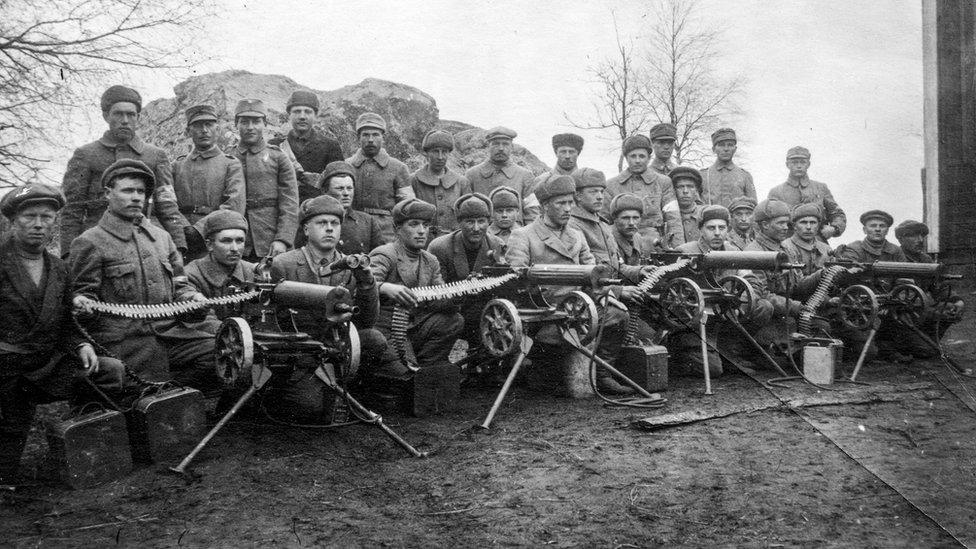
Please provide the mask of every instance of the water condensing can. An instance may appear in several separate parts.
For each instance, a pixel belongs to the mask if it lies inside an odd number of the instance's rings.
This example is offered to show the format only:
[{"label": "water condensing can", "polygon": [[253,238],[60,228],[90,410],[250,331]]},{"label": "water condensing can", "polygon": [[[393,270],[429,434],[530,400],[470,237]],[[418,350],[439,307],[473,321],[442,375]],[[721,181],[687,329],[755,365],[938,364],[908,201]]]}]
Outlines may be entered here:
[{"label": "water condensing can", "polygon": [[842,358],[843,344],[840,340],[832,340],[825,340],[823,344],[817,343],[811,343],[804,346],[802,355],[804,375],[809,381],[821,385],[830,385],[834,382],[836,367]]}]

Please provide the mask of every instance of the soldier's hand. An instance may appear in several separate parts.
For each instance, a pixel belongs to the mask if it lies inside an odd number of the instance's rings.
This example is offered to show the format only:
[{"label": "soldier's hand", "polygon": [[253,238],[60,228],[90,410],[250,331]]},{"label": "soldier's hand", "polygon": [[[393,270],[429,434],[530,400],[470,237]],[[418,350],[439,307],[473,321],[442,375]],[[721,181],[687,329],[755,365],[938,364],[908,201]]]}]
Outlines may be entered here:
[{"label": "soldier's hand", "polygon": [[646,265],[648,266],[643,266],[640,270],[640,276],[642,280],[647,277],[655,270],[655,266]]},{"label": "soldier's hand", "polygon": [[418,305],[418,301],[411,290],[405,286],[389,283],[383,283],[381,290],[381,294],[394,301],[399,305],[410,308],[414,308]]},{"label": "soldier's hand", "polygon": [[80,312],[87,314],[91,314],[93,312],[92,308],[94,301],[90,298],[86,296],[82,295],[76,295],[72,301],[73,307]]},{"label": "soldier's hand", "polygon": [[824,225],[820,230],[820,234],[826,239],[833,238],[831,237],[836,236],[837,231],[835,227],[831,225]]},{"label": "soldier's hand", "polygon": [[86,373],[89,376],[98,372],[99,363],[97,355],[92,345],[86,342],[80,345],[77,349],[77,354]]},{"label": "soldier's hand", "polygon": [[287,244],[281,241],[276,240],[271,243],[270,256],[272,257],[276,256],[287,251]]},{"label": "soldier's hand", "polygon": [[640,294],[636,286],[622,286],[620,290],[620,299],[625,302],[634,302]]}]

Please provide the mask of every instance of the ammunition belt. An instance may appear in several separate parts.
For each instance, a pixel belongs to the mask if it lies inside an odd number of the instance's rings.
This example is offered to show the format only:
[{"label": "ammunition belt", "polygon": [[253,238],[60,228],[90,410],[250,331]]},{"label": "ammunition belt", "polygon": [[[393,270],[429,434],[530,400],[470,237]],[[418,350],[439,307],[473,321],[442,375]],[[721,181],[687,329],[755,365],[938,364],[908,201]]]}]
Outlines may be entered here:
[{"label": "ammunition belt", "polygon": [[[669,265],[654,267],[652,271],[636,286],[639,292],[639,299],[643,299],[647,296],[666,274],[677,271],[685,267],[690,263],[689,259],[682,258]],[[625,340],[625,345],[636,345],[638,342],[637,334],[640,317],[640,312],[638,307],[628,307],[628,321],[626,329]]]},{"label": "ammunition belt", "polygon": [[260,294],[259,289],[210,299],[203,301],[181,301],[177,302],[145,305],[139,304],[126,304],[108,303],[96,301],[91,302],[90,307],[92,311],[118,317],[133,319],[152,320],[168,318],[197,311],[214,306],[221,306],[245,302],[257,298]]},{"label": "ammunition belt", "polygon": [[849,270],[841,265],[833,265],[825,268],[821,275],[818,285],[811,297],[802,305],[798,322],[798,331],[807,336],[812,336],[812,324],[815,313],[826,300],[833,285],[833,280],[841,273]]}]

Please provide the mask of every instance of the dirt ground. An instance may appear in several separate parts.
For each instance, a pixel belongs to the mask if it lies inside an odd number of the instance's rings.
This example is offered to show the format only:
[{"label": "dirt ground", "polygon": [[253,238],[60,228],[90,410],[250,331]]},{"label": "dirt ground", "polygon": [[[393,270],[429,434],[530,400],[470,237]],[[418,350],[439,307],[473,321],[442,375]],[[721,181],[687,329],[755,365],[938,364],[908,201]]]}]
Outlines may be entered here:
[{"label": "dirt ground", "polygon": [[[433,418],[388,417],[388,423],[431,457],[413,460],[378,430],[367,425],[320,431],[285,428],[248,417],[231,423],[199,458],[197,483],[164,473],[165,465],[142,466],[128,476],[98,488],[72,491],[39,473],[30,485],[0,491],[0,544],[13,547],[178,546],[594,546],[598,547],[725,546],[786,547],[941,547],[976,544],[976,449],[972,434],[976,428],[976,380],[957,378],[938,360],[905,365],[870,363],[861,375],[872,387],[841,385],[837,394],[794,384],[774,391],[782,398],[853,398],[884,389],[888,396],[877,401],[790,409],[748,376],[731,375],[715,380],[713,396],[704,396],[700,379],[673,379],[667,406],[657,411],[605,407],[595,400],[557,399],[515,388],[489,431],[477,430],[495,394],[490,390],[467,390],[460,411]],[[762,410],[650,432],[633,427],[634,420],[683,411],[722,411],[745,405],[769,406]],[[976,365],[972,313],[945,338],[948,350],[968,366]],[[45,445],[39,429],[31,442],[24,466],[42,461]]]}]

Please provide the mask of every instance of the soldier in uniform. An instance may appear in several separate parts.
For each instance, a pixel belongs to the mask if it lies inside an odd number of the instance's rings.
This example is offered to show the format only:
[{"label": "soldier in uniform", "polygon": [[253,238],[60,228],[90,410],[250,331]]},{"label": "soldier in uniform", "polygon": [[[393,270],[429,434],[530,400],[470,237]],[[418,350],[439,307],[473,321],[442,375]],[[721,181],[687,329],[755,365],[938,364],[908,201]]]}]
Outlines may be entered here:
[{"label": "soldier in uniform", "polygon": [[[146,197],[152,195],[156,177],[147,165],[137,160],[123,159],[109,166],[104,172],[103,183],[108,206],[97,226],[85,231],[71,243],[69,268],[75,308],[88,314],[93,300],[111,303],[147,305],[187,300],[206,300],[204,296],[190,286],[184,273],[182,259],[169,235],[149,222],[143,215]],[[219,386],[213,364],[214,339],[211,334],[186,326],[178,319],[149,320],[100,315],[86,320],[87,329],[95,340],[139,375],[152,381],[174,380],[205,391]]]},{"label": "soldier in uniform", "polygon": [[831,247],[818,238],[820,224],[823,222],[823,214],[820,206],[814,203],[806,203],[793,208],[791,215],[794,232],[792,236],[783,242],[782,246],[789,255],[791,262],[804,264],[802,275],[809,275],[823,268],[825,262],[832,252]]},{"label": "soldier in uniform", "polygon": [[666,221],[665,238],[665,247],[670,248],[675,248],[685,243],[698,241],[699,233],[704,205],[701,204],[700,195],[702,188],[702,180],[701,175],[696,169],[685,166],[678,166],[668,174],[672,182],[678,207],[678,215]]},{"label": "soldier in uniform", "polygon": [[639,222],[643,213],[643,203],[637,196],[627,193],[616,196],[610,203],[610,210],[613,222],[613,233],[623,264],[634,266],[641,266],[641,258],[649,254],[664,250],[650,246],[645,240],[637,238]]},{"label": "soldier in uniform", "polygon": [[432,130],[423,137],[422,148],[428,163],[410,176],[410,185],[416,197],[435,206],[436,211],[429,235],[431,240],[443,235],[448,234],[457,229],[458,221],[455,217],[454,204],[461,196],[471,193],[471,186],[465,177],[448,170],[447,161],[454,148],[453,136],[444,130]]},{"label": "soldier in uniform", "polygon": [[491,191],[489,197],[492,202],[492,221],[488,229],[488,233],[499,238],[506,244],[513,230],[524,226],[519,220],[519,213],[520,197],[516,191],[510,187],[500,186]]},{"label": "soldier in uniform", "polygon": [[648,169],[651,150],[650,139],[641,135],[636,135],[627,138],[623,143],[623,153],[628,165],[627,170],[607,181],[607,193],[612,197],[622,193],[630,193],[639,197],[644,203],[644,211],[639,230],[641,237],[647,239],[652,245],[661,239],[662,230],[667,220],[676,216],[677,206],[671,181],[668,177]]},{"label": "soldier in uniform", "polygon": [[44,249],[51,239],[58,213],[66,201],[58,189],[37,182],[8,192],[0,202],[0,211],[11,223],[10,230],[0,238],[0,317],[3,321],[0,331],[0,484],[13,483],[37,405],[67,399],[82,403],[88,395],[80,382],[84,375],[107,391],[122,382],[122,366],[117,360],[98,356],[92,345],[84,339],[72,323],[70,315],[71,299],[64,261]]},{"label": "soldier in uniform", "polygon": [[731,228],[728,232],[727,241],[730,250],[734,250],[743,251],[755,238],[753,218],[753,213],[757,203],[755,199],[751,197],[743,196],[733,199],[729,207],[732,222]]},{"label": "soldier in uniform", "polygon": [[396,203],[405,199],[414,197],[414,193],[410,185],[408,168],[405,164],[389,155],[383,146],[386,129],[386,122],[379,114],[368,112],[360,115],[357,119],[355,125],[360,147],[351,157],[345,160],[356,169],[353,209],[366,212],[376,219],[382,230],[382,239],[385,244],[394,241],[394,231],[391,212]]},{"label": "soldier in uniform", "polygon": [[217,146],[218,119],[215,108],[209,105],[196,105],[186,110],[187,126],[186,132],[193,142],[193,149],[189,155],[178,157],[173,170],[173,185],[181,212],[186,222],[184,229],[187,243],[187,252],[185,257],[187,261],[200,257],[206,253],[202,220],[208,214],[218,209],[229,209],[243,214],[245,210],[245,185],[242,167],[239,161],[231,155],[223,153]]},{"label": "soldier in uniform", "polygon": [[826,184],[809,179],[807,174],[810,164],[810,150],[800,146],[791,148],[788,152],[786,164],[789,171],[788,180],[769,191],[768,199],[777,200],[787,203],[791,208],[803,203],[816,203],[823,209],[825,221],[820,230],[819,238],[825,242],[831,238],[840,236],[845,231],[847,220],[845,213],[838,205]]},{"label": "soldier in uniform", "polygon": [[406,334],[420,368],[446,364],[453,345],[462,332],[464,320],[450,301],[442,300],[420,304],[411,290],[413,288],[444,284],[440,263],[434,255],[424,249],[430,224],[435,212],[435,206],[414,198],[400,201],[394,208],[392,214],[396,235],[396,241],[377,247],[370,254],[372,272],[379,286],[381,306],[377,327],[389,340],[391,332],[394,306],[402,307],[410,310],[411,318]]},{"label": "soldier in uniform", "polygon": [[659,123],[651,128],[649,134],[653,155],[650,165],[651,169],[663,175],[669,175],[671,171],[677,167],[672,158],[677,135],[676,130],[676,126],[670,123]]},{"label": "soldier in uniform", "polygon": [[464,175],[470,183],[472,191],[489,196],[494,189],[501,186],[510,187],[518,193],[521,204],[521,220],[527,224],[537,217],[539,212],[539,203],[533,195],[534,179],[530,171],[516,164],[511,158],[514,147],[513,140],[518,136],[514,130],[499,126],[488,130],[485,138],[488,145],[488,158],[481,163],[468,169]]},{"label": "soldier in uniform", "polygon": [[865,238],[860,241],[838,246],[834,253],[838,258],[852,260],[858,262],[871,263],[877,261],[885,261],[906,262],[907,258],[899,246],[888,241],[886,237],[893,222],[892,216],[886,212],[879,210],[870,210],[859,216]]},{"label": "soldier in uniform", "polygon": [[737,149],[737,141],[735,131],[730,128],[721,128],[712,134],[712,149],[716,156],[716,161],[709,167],[702,172],[703,184],[702,200],[706,204],[717,204],[729,208],[733,200],[740,197],[747,197],[757,200],[756,192],[751,174],[734,163],[733,158]]},{"label": "soldier in uniform", "polygon": [[297,227],[298,194],[295,170],[287,155],[276,146],[266,143],[264,135],[266,124],[266,110],[261,100],[245,99],[238,103],[235,110],[235,121],[241,140],[232,152],[243,165],[246,190],[246,216],[249,226],[246,258],[253,260],[282,253],[292,246]]},{"label": "soldier in uniform", "polygon": [[[203,232],[207,255],[193,261],[186,266],[185,270],[189,283],[199,292],[208,298],[221,297],[243,289],[248,284],[254,282],[254,264],[243,259],[246,244],[247,222],[243,215],[232,210],[216,210],[202,219]],[[221,320],[235,313],[236,307],[217,307],[214,311],[217,318]]]},{"label": "soldier in uniform", "polygon": [[270,140],[270,144],[278,146],[283,152],[290,153],[294,159],[298,187],[299,203],[323,193],[320,175],[328,164],[335,161],[342,161],[345,157],[338,140],[315,129],[314,124],[320,108],[318,96],[313,91],[297,90],[291,94],[286,104],[286,109],[291,127],[287,135]]},{"label": "soldier in uniform", "polygon": [[[383,231],[378,218],[364,212],[352,209],[355,195],[355,186],[356,170],[348,163],[344,161],[337,161],[329,164],[322,173],[322,183],[325,193],[337,199],[345,211],[342,221],[340,240],[336,249],[343,254],[367,253],[384,243],[383,238]],[[304,232],[301,228],[296,242],[304,245]]]},{"label": "soldier in uniform", "polygon": [[62,215],[61,238],[61,252],[63,257],[69,248],[71,241],[85,230],[97,224],[106,207],[101,186],[102,174],[108,166],[120,159],[134,159],[143,162],[153,170],[157,183],[153,200],[146,200],[150,210],[145,213],[158,221],[170,235],[178,249],[186,250],[183,219],[178,210],[177,199],[172,186],[172,170],[166,152],[162,149],[143,142],[136,134],[142,103],[141,97],[137,91],[117,84],[107,89],[101,97],[101,107],[103,118],[110,127],[100,139],[76,149],[68,163],[62,185],[67,201]]},{"label": "soldier in uniform", "polygon": [[557,159],[555,164],[550,171],[545,172],[534,179],[533,184],[533,188],[541,183],[551,175],[573,175],[580,169],[578,165],[578,158],[582,150],[584,144],[584,140],[581,136],[571,133],[556,134],[552,138],[552,147]]}]

